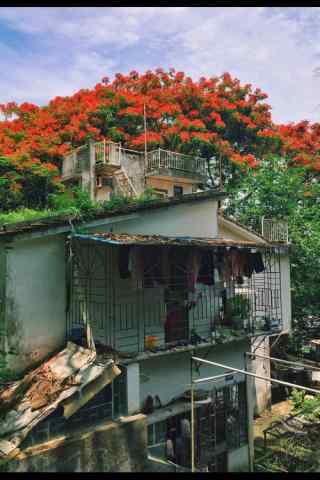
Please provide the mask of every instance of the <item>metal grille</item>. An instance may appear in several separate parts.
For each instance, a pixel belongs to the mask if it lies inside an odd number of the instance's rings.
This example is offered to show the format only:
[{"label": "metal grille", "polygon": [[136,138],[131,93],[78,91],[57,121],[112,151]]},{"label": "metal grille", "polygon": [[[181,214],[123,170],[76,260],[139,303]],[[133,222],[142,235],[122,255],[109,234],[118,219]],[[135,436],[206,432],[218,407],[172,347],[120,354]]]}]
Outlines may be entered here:
[{"label": "metal grille", "polygon": [[195,463],[198,470],[219,471],[219,456],[223,453],[237,449],[248,443],[246,392],[245,382],[231,384],[218,389],[214,387],[208,395],[208,402],[195,409]]},{"label": "metal grille", "polygon": [[67,317],[67,329],[69,337],[75,330],[83,328],[89,320],[96,341],[120,351],[131,352],[156,351],[183,345],[215,342],[218,338],[238,335],[240,331],[245,335],[267,334],[281,330],[282,309],[281,292],[280,257],[273,249],[266,249],[263,253],[265,271],[259,274],[253,274],[251,278],[245,278],[243,283],[216,281],[211,285],[200,284],[193,293],[188,287],[188,279],[192,273],[184,264],[188,247],[173,250],[169,262],[171,270],[170,276],[160,275],[159,270],[163,250],[169,247],[151,247],[147,254],[147,247],[141,247],[152,261],[144,270],[140,278],[119,278],[118,264],[120,252],[123,247],[99,245],[88,242],[72,241],[73,253],[69,278],[69,305]]},{"label": "metal grille", "polygon": [[269,219],[262,217],[262,234],[267,240],[271,242],[288,243],[288,225],[287,221],[281,220]]},{"label": "metal grille", "polygon": [[207,166],[206,159],[200,157],[196,157],[166,150],[159,148],[159,149],[149,152],[147,158],[147,171],[151,171],[161,169],[170,169],[182,172],[197,174],[201,176],[207,176]]}]

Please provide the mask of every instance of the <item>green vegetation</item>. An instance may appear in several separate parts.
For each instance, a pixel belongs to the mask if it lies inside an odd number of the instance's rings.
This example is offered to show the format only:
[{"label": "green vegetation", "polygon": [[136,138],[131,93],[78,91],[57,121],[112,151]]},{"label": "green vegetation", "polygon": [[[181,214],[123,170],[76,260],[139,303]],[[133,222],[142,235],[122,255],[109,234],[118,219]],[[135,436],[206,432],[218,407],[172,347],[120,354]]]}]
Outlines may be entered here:
[{"label": "green vegetation", "polygon": [[312,421],[320,421],[320,395],[312,396],[307,394],[303,391],[294,389],[290,397],[294,407],[294,413],[301,415],[307,420]]},{"label": "green vegetation", "polygon": [[248,171],[246,175],[230,180],[226,188],[230,195],[230,200],[226,210],[226,214],[233,215],[243,223],[257,231],[261,231],[261,217],[284,219],[288,221],[289,239],[292,244],[290,251],[293,315],[297,321],[307,315],[318,314],[320,310],[320,296],[319,292],[320,278],[320,185],[316,174],[312,174],[309,170],[290,166],[286,159],[270,155],[257,169]]},{"label": "green vegetation", "polygon": [[113,196],[110,200],[103,203],[93,202],[90,198],[88,193],[78,188],[73,189],[62,193],[49,195],[49,208],[41,210],[25,208],[22,208],[8,212],[0,213],[0,225],[7,225],[16,223],[56,217],[67,216],[79,219],[88,219],[98,213],[109,212],[131,206],[136,206],[148,204],[159,198],[153,189],[149,188],[137,198],[121,196]]}]

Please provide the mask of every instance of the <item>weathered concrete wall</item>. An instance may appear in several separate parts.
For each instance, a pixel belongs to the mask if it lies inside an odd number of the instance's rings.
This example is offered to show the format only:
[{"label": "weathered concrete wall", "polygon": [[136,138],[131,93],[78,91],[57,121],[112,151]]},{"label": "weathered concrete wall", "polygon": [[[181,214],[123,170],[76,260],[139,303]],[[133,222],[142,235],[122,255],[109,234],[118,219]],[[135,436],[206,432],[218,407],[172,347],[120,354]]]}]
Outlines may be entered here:
[{"label": "weathered concrete wall", "polygon": [[[140,395],[141,407],[144,403],[147,395],[158,395],[163,404],[167,403],[175,397],[190,389],[190,362],[191,352],[173,354],[162,356],[140,362],[140,376],[141,380],[140,391]],[[244,353],[249,347],[247,340],[240,340],[223,345],[214,346],[207,356],[208,349],[197,350],[197,356],[201,357],[206,354],[206,359],[238,368],[244,368]],[[212,366],[207,366],[203,365],[200,369],[200,373],[199,378],[212,376],[224,373],[223,369]],[[212,384],[208,383],[204,383],[198,388],[211,390]],[[215,386],[219,386],[224,384],[224,379],[220,382],[215,382]],[[243,380],[243,376],[239,375],[239,379]]]},{"label": "weathered concrete wall", "polygon": [[141,472],[145,470],[147,459],[147,430],[146,417],[140,414],[133,417],[128,417],[125,422],[107,422],[92,430],[74,432],[70,438],[63,437],[38,446],[30,447],[25,450],[5,466],[5,472],[136,472]]},{"label": "weathered concrete wall", "polygon": [[[253,382],[255,390],[255,399],[254,414],[259,415],[265,410],[271,407],[271,382],[266,381],[255,378]],[[271,371],[270,360],[256,357],[256,358],[252,363],[252,371],[258,375],[266,377],[270,377]],[[257,337],[252,343],[252,351],[258,354],[266,356],[270,356],[270,346],[268,337]]]},{"label": "weathered concrete wall", "polygon": [[14,349],[19,354],[9,357],[10,368],[20,371],[30,367],[64,345],[65,340],[66,320],[65,249],[64,237],[54,237],[38,238],[22,241],[16,240],[8,251],[7,256],[6,314],[8,349]]},{"label": "weathered concrete wall", "polygon": [[213,199],[209,199],[204,201],[185,204],[180,204],[172,206],[168,208],[154,209],[147,211],[139,212],[139,218],[132,219],[128,221],[115,222],[113,225],[103,226],[93,228],[92,231],[104,231],[108,232],[112,228],[113,233],[151,234],[157,235],[180,236],[215,237],[218,235],[217,216],[217,200]]},{"label": "weathered concrete wall", "polygon": [[173,178],[168,178],[164,179],[160,177],[147,177],[147,185],[155,189],[166,190],[169,197],[172,197],[174,194],[174,185],[183,187],[183,194],[188,194],[193,192],[194,184],[189,182],[182,178],[176,180]]},{"label": "weathered concrete wall", "polygon": [[290,267],[290,262],[289,255],[287,254],[285,255],[281,255],[280,259],[281,277],[281,290],[282,312],[283,326],[283,330],[291,330],[292,326],[292,318],[291,295]]},{"label": "weathered concrete wall", "polygon": [[126,173],[130,179],[136,190],[139,196],[145,190],[144,177],[144,155],[126,150],[122,149],[121,152],[122,156],[121,157],[121,164]]}]

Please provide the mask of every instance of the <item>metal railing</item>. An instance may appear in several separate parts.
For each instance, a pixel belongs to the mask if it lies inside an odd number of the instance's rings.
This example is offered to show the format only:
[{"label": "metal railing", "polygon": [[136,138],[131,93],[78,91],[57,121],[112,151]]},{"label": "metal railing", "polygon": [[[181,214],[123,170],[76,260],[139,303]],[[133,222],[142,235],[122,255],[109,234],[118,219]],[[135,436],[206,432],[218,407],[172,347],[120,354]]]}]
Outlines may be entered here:
[{"label": "metal railing", "polygon": [[[179,174],[188,176],[207,177],[208,173],[206,159],[202,158],[170,151],[159,148],[159,149],[148,152],[147,157],[146,173],[162,170],[172,170]],[[122,166],[122,157],[127,154],[135,154],[140,161],[145,162],[144,154],[138,151],[122,148],[120,144],[111,142],[103,141],[94,143],[95,164],[101,166],[101,165]],[[62,169],[62,177],[67,177],[79,173],[89,166],[89,146],[85,145],[74,150],[64,157]]]},{"label": "metal railing", "polygon": [[287,221],[283,220],[269,219],[262,217],[262,234],[267,240],[271,242],[288,243],[288,225]]},{"label": "metal railing", "polygon": [[206,159],[202,158],[170,151],[159,148],[159,149],[148,152],[147,157],[147,172],[162,169],[169,169],[186,174],[198,175],[203,177],[207,176],[207,164]]},{"label": "metal railing", "polygon": [[105,140],[101,142],[97,142],[94,144],[95,150],[95,164],[108,164],[116,166],[121,166],[121,148],[120,144],[111,142],[106,142]]},{"label": "metal railing", "polygon": [[[239,336],[266,335],[280,331],[282,326],[281,313],[281,297],[279,288],[263,288],[258,286],[254,289],[247,286],[236,287],[232,286],[226,287],[217,285],[205,289],[197,296],[196,300],[188,300],[189,290],[185,289],[186,300],[179,305],[171,305],[159,299],[147,300],[147,289],[141,290],[138,297],[134,290],[130,296],[129,291],[125,302],[116,302],[112,305],[91,295],[86,299],[82,295],[78,298],[74,298],[68,320],[68,329],[69,333],[76,328],[83,328],[83,318],[89,319],[94,331],[107,332],[108,344],[118,351],[128,352],[161,351],[172,348],[205,343],[214,343],[222,340],[227,341]],[[109,322],[106,318],[106,311],[110,311]],[[178,284],[179,294],[182,293]]]}]

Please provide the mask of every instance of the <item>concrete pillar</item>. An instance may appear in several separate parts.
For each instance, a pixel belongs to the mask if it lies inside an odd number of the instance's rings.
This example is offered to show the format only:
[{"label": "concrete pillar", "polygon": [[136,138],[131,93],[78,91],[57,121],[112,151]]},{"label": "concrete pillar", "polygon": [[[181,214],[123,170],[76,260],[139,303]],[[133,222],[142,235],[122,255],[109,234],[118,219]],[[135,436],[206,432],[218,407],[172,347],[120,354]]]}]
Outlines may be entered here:
[{"label": "concrete pillar", "polygon": [[140,367],[139,363],[132,363],[127,366],[127,385],[128,407],[128,415],[131,415],[140,411]]},{"label": "concrete pillar", "polygon": [[[254,416],[255,394],[254,377],[246,375],[246,393],[247,401],[248,439],[248,455],[249,471],[253,473],[254,457]],[[245,370],[249,372],[253,373],[252,368],[252,360],[245,356]]]},{"label": "concrete pillar", "polygon": [[90,198],[93,202],[95,199],[96,177],[95,172],[95,142],[91,139],[89,142],[89,188]]}]

